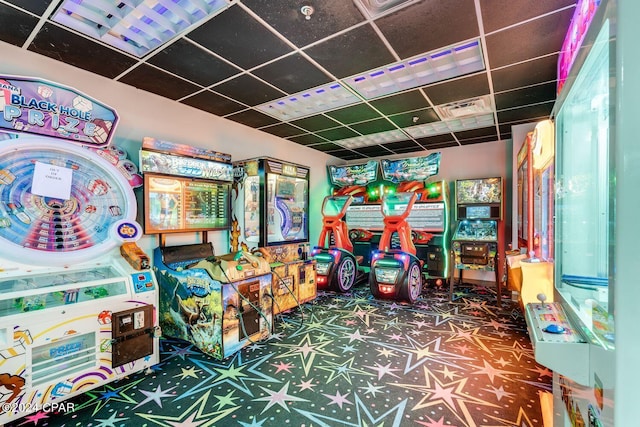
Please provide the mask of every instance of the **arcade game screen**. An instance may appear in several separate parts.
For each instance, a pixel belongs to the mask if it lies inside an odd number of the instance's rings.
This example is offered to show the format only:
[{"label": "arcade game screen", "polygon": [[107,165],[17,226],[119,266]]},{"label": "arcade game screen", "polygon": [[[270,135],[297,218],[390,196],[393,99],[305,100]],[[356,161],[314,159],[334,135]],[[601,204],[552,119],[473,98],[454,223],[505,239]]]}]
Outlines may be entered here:
[{"label": "arcade game screen", "polygon": [[145,209],[144,226],[146,234],[192,231],[197,231],[229,228],[229,198],[230,184],[182,177],[147,174],[144,175],[146,188],[144,201]]},{"label": "arcade game screen", "polygon": [[469,204],[499,204],[502,200],[502,187],[501,178],[496,178],[470,179],[456,181],[456,201],[458,205]]},{"label": "arcade game screen", "polygon": [[287,177],[277,174],[267,173],[267,198],[268,202],[267,219],[267,244],[285,241],[308,241],[308,230],[305,224],[307,206],[308,180],[292,177]]}]

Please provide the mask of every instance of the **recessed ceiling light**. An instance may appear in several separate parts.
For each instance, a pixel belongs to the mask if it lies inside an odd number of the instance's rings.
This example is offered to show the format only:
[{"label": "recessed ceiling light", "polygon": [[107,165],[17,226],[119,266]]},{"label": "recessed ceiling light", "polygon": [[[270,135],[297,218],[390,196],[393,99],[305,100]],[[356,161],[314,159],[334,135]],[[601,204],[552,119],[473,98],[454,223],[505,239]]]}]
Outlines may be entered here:
[{"label": "recessed ceiling light", "polygon": [[420,138],[447,133],[456,132],[481,128],[495,125],[493,113],[481,115],[429,123],[410,127],[402,129],[414,138]]},{"label": "recessed ceiling light", "polygon": [[351,149],[382,144],[404,140],[408,139],[406,134],[399,130],[393,130],[391,131],[382,132],[374,134],[360,136],[336,141],[332,142],[345,148]]},{"label": "recessed ceiling light", "polygon": [[473,41],[450,46],[446,48],[421,54],[405,60],[394,63],[344,79],[345,83],[367,99],[371,99],[397,92],[446,80],[485,69],[482,53],[481,45],[478,39]]},{"label": "recessed ceiling light", "polygon": [[97,0],[64,0],[53,15],[52,20],[137,57],[141,57],[190,29],[194,25],[218,13],[228,5],[228,0],[137,0],[119,1]]},{"label": "recessed ceiling light", "polygon": [[264,113],[281,120],[291,120],[335,109],[358,102],[360,99],[339,83],[332,83],[292,95],[257,106],[256,108]]}]

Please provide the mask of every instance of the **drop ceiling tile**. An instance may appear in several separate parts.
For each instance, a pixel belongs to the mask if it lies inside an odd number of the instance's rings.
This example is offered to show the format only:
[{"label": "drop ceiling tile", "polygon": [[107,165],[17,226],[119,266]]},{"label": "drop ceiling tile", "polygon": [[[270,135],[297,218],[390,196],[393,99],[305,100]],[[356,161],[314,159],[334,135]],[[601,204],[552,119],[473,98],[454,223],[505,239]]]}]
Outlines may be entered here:
[{"label": "drop ceiling tile", "polygon": [[480,6],[484,30],[487,34],[508,26],[537,17],[568,6],[575,6],[576,0],[537,0],[532,2],[507,0],[480,0]]},{"label": "drop ceiling tile", "polygon": [[[302,47],[362,22],[364,17],[351,0],[329,0],[315,1],[311,3],[298,0],[243,0],[242,3],[256,13],[270,25],[296,45]],[[301,12],[301,7],[307,3],[313,6],[314,11],[308,21]]]},{"label": "drop ceiling tile", "polygon": [[557,66],[559,54],[551,55],[514,65],[509,66],[491,71],[494,92],[501,92],[507,90],[523,87],[545,82],[556,81],[557,77]]},{"label": "drop ceiling tile", "polygon": [[315,132],[316,134],[329,140],[334,141],[354,137],[359,135],[352,130],[346,127],[339,127],[337,128],[320,131]]},{"label": "drop ceiling tile", "polygon": [[250,73],[276,86],[285,92],[291,94],[328,83],[334,81],[317,67],[298,53],[285,57],[254,70]]},{"label": "drop ceiling tile", "polygon": [[140,89],[163,96],[170,99],[175,100],[185,97],[201,89],[201,88],[184,80],[164,72],[156,68],[146,64],[142,64],[123,76],[120,81]]},{"label": "drop ceiling tile", "polygon": [[498,141],[498,138],[495,136],[487,136],[485,137],[473,138],[459,141],[461,145],[469,145],[481,143],[492,142]]},{"label": "drop ceiling tile", "polygon": [[317,150],[325,152],[329,151],[333,151],[342,149],[343,147],[340,146],[336,144],[328,142],[325,143],[323,143],[310,146]]},{"label": "drop ceiling tile", "polygon": [[457,132],[454,133],[455,137],[459,140],[469,139],[483,137],[490,137],[496,140],[497,138],[496,126],[492,126],[488,127]]},{"label": "drop ceiling tile", "polygon": [[416,139],[416,143],[417,142],[424,147],[430,146],[436,144],[446,143],[453,142],[457,144],[452,134],[449,133],[445,134],[437,135]]},{"label": "drop ceiling tile", "polygon": [[425,87],[423,89],[427,96],[435,105],[439,105],[470,98],[486,95],[490,93],[488,79],[486,73],[480,73],[474,75]]},{"label": "drop ceiling tile", "polygon": [[239,69],[229,64],[190,42],[185,39],[179,39],[147,60],[147,62],[152,64],[164,70],[178,75],[199,84],[203,86],[208,86],[230,77],[241,72]]},{"label": "drop ceiling tile", "polygon": [[445,142],[426,144],[421,143],[425,148],[427,150],[434,150],[451,147],[457,147],[460,145],[455,141],[448,141],[450,142]]},{"label": "drop ceiling tile", "polygon": [[277,121],[271,117],[254,110],[246,110],[226,116],[224,117],[226,118],[251,127],[256,128],[271,125],[277,123]]},{"label": "drop ceiling tile", "polygon": [[495,33],[486,36],[487,56],[491,68],[497,68],[546,55],[556,53],[560,51],[569,24],[571,20],[574,9],[568,9]]},{"label": "drop ceiling tile", "polygon": [[235,4],[186,35],[188,38],[200,44],[206,48],[226,58],[235,64],[246,69],[254,67],[260,64],[291,52],[293,50],[288,45],[246,12],[239,5]]},{"label": "drop ceiling tile", "polygon": [[[22,8],[23,9],[33,13],[37,15],[42,15],[46,10],[51,3],[51,0],[7,0],[7,3],[13,4]],[[0,16],[2,13],[0,11]]]},{"label": "drop ceiling tile", "polygon": [[247,108],[243,105],[238,103],[230,99],[210,91],[206,90],[181,100],[180,102],[210,113],[214,114],[218,116],[224,116]]},{"label": "drop ceiling tile", "polygon": [[395,61],[394,57],[369,24],[365,24],[308,48],[304,52],[339,79],[369,70]]},{"label": "drop ceiling tile", "polygon": [[291,123],[297,126],[312,132],[330,128],[338,127],[340,124],[330,118],[323,115],[316,115],[309,117],[300,119],[292,121]]},{"label": "drop ceiling tile", "polygon": [[424,149],[418,144],[410,140],[405,140],[407,141],[402,141],[384,144],[382,146],[392,151],[398,152],[398,150],[405,150],[409,151],[418,150]]},{"label": "drop ceiling tile", "polygon": [[306,132],[301,129],[286,123],[281,123],[261,128],[259,130],[284,138],[303,134]]},{"label": "drop ceiling tile", "polygon": [[510,122],[537,118],[542,117],[549,117],[553,108],[554,102],[545,103],[519,108],[498,111],[497,115],[499,122]]},{"label": "drop ceiling tile", "polygon": [[393,154],[392,152],[386,149],[379,145],[370,146],[355,148],[352,150],[369,157],[387,156]]},{"label": "drop ceiling tile", "polygon": [[556,97],[556,82],[545,83],[495,94],[496,110],[502,110],[528,104],[535,104],[550,101],[554,101]]},{"label": "drop ceiling tile", "polygon": [[425,109],[412,111],[395,115],[389,116],[389,119],[395,123],[398,127],[402,128],[439,121],[440,119],[434,109],[430,108]]},{"label": "drop ceiling tile", "polygon": [[367,157],[363,155],[350,150],[335,150],[337,151],[332,151],[327,154],[340,158],[344,160],[349,160],[362,159]]},{"label": "drop ceiling tile", "polygon": [[271,87],[250,75],[244,74],[214,86],[211,89],[230,98],[237,100],[237,101],[251,106],[255,106],[283,96],[284,94],[280,91]]},{"label": "drop ceiling tile", "polygon": [[414,147],[398,148],[392,151],[397,154],[408,153],[413,153],[422,152],[426,150],[422,147],[418,145]]},{"label": "drop ceiling tile", "polygon": [[439,1],[425,0],[409,6],[376,20],[375,22],[398,55],[403,59],[479,36],[478,24],[475,13],[474,0],[453,0]]},{"label": "drop ceiling tile", "polygon": [[302,134],[304,135],[300,135],[287,138],[287,139],[302,145],[306,145],[315,144],[322,142],[326,142],[326,140],[314,134]]},{"label": "drop ceiling tile", "polygon": [[381,115],[365,103],[362,103],[327,112],[325,114],[344,124],[349,124],[381,117]]},{"label": "drop ceiling tile", "polygon": [[397,128],[393,123],[386,119],[382,118],[378,119],[362,122],[349,125],[350,128],[358,132],[363,135],[366,135],[383,132],[396,129]]},{"label": "drop ceiling tile", "polygon": [[369,103],[374,107],[385,115],[389,115],[416,110],[423,109],[430,106],[423,94],[418,90],[414,90],[374,100]]},{"label": "drop ceiling tile", "polygon": [[3,4],[0,4],[0,40],[20,47],[25,43],[32,31],[38,23],[38,19],[18,10]]},{"label": "drop ceiling tile", "polygon": [[65,30],[55,25],[46,22],[35,38],[29,46],[28,50],[50,57],[63,62],[109,78],[114,78],[135,64],[135,60],[112,49],[103,46],[88,39]]}]

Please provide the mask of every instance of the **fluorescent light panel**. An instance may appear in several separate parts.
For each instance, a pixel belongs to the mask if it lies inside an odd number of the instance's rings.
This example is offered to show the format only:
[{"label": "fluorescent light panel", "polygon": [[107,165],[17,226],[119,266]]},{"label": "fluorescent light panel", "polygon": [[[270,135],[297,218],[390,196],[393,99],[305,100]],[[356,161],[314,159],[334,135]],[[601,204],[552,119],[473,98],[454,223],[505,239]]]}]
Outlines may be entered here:
[{"label": "fluorescent light panel", "polygon": [[141,57],[182,33],[195,24],[219,12],[227,6],[227,0],[126,0],[122,1],[100,0],[64,0],[52,17],[53,21],[74,29],[84,34],[137,57]]},{"label": "fluorescent light panel", "polygon": [[435,122],[410,127],[402,129],[414,138],[420,138],[447,133],[481,128],[495,125],[493,112],[488,114]]},{"label": "fluorescent light panel", "polygon": [[474,41],[455,45],[439,50],[426,53],[345,79],[345,83],[355,90],[364,98],[371,99],[421,86],[427,85],[485,69],[481,46],[479,40]]},{"label": "fluorescent light panel", "polygon": [[335,141],[331,141],[334,143],[348,149],[351,149],[382,144],[390,143],[408,139],[405,133],[399,130],[394,130],[356,137]]},{"label": "fluorescent light panel", "polygon": [[260,105],[255,107],[264,113],[281,120],[292,120],[298,118],[316,114],[346,106],[360,101],[360,99],[339,83],[333,83],[321,86]]}]

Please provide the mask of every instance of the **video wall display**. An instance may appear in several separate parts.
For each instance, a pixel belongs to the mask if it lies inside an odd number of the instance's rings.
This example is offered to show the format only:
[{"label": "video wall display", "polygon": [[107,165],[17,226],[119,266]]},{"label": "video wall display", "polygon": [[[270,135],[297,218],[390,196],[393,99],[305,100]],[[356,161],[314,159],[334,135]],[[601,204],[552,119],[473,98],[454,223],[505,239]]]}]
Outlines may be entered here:
[{"label": "video wall display", "polygon": [[173,176],[145,174],[145,205],[144,228],[146,234],[211,230],[228,228],[230,224],[229,214],[230,184],[204,180]]}]

